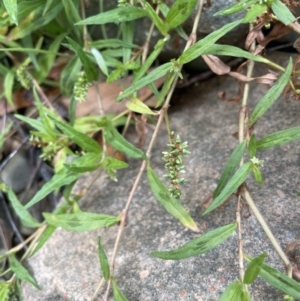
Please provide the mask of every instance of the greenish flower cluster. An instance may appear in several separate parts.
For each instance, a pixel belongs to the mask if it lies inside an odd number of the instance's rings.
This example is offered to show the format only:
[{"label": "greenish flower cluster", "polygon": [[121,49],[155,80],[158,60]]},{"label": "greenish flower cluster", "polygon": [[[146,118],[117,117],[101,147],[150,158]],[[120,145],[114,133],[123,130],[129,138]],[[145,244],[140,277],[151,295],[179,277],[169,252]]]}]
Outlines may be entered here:
[{"label": "greenish flower cluster", "polygon": [[78,76],[78,78],[74,86],[74,96],[76,101],[78,102],[82,102],[86,100],[87,93],[88,91],[88,87],[91,85],[87,78],[86,74],[85,72],[81,72]]},{"label": "greenish flower cluster", "polygon": [[23,87],[28,90],[29,89],[31,88],[32,84],[32,82],[27,72],[26,73],[27,64],[25,63],[23,64],[21,64],[16,70],[16,76],[17,80],[21,83],[22,87]]},{"label": "greenish flower cluster", "polygon": [[169,173],[163,176],[169,178],[171,184],[171,188],[169,189],[171,196],[175,197],[175,198],[179,199],[181,195],[181,190],[178,186],[186,182],[186,178],[179,178],[179,173],[185,173],[183,162],[183,156],[191,153],[187,149],[188,145],[187,141],[182,143],[180,137],[177,135],[176,139],[174,132],[171,132],[170,137],[169,151],[167,152],[163,152],[163,160],[166,162],[165,167],[168,169]]}]

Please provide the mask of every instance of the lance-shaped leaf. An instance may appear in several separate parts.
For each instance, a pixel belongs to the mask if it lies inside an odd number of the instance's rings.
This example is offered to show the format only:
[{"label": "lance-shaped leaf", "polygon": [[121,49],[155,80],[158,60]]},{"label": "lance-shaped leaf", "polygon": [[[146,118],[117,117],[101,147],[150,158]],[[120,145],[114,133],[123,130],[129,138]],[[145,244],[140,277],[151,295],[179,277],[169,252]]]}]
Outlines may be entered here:
[{"label": "lance-shaped leaf", "polygon": [[131,97],[129,102],[127,104],[126,102],[126,107],[130,110],[134,112],[136,112],[142,114],[156,115],[159,113],[153,111],[144,103],[136,97]]},{"label": "lance-shaped leaf", "polygon": [[148,159],[143,151],[137,148],[127,141],[115,128],[107,119],[106,124],[104,130],[104,135],[107,142],[113,147],[117,150],[124,153],[130,157],[135,158],[140,158],[145,160],[149,160]]},{"label": "lance-shaped leaf", "polygon": [[256,142],[256,146],[257,150],[261,150],[279,146],[293,141],[298,140],[300,139],[300,127],[296,127],[285,130],[276,132],[267,136]]},{"label": "lance-shaped leaf", "polygon": [[243,285],[240,281],[236,281],[232,283],[225,289],[225,290],[221,296],[218,300],[219,301],[241,301],[242,299],[242,295]]},{"label": "lance-shaped leaf", "polygon": [[250,284],[254,282],[259,274],[262,265],[267,255],[266,253],[262,253],[262,254],[253,259],[252,259],[247,268],[244,275],[244,280],[243,280],[245,284]]},{"label": "lance-shaped leaf", "polygon": [[40,226],[40,224],[37,220],[33,218],[29,212],[25,209],[21,203],[20,203],[15,194],[11,188],[9,188],[8,193],[8,197],[13,208],[15,213],[17,214],[21,221],[24,226],[28,227],[35,228]]},{"label": "lance-shaped leaf", "polygon": [[26,268],[15,258],[15,255],[10,255],[10,267],[12,271],[16,274],[17,278],[22,279],[20,280],[25,281],[31,283],[35,288],[40,289],[36,281],[30,274]]},{"label": "lance-shaped leaf", "polygon": [[167,260],[179,260],[199,255],[204,253],[214,248],[226,240],[233,233],[236,228],[236,224],[230,224],[213,230],[185,244],[177,249],[169,251],[157,251],[151,252],[152,256]]},{"label": "lance-shaped leaf", "polygon": [[188,63],[203,54],[220,38],[225,34],[241,23],[241,20],[238,20],[231,23],[229,23],[225,25],[219,29],[213,32],[193,45],[188,49],[179,57],[178,62],[180,65]]},{"label": "lance-shaped leaf", "polygon": [[58,120],[52,116],[48,115],[50,119],[52,119],[55,123],[55,124],[63,133],[69,137],[71,141],[73,141],[84,150],[95,153],[99,153],[98,154],[102,152],[102,150],[99,144],[94,140],[85,134],[82,133],[76,130],[72,127],[69,125]]},{"label": "lance-shaped leaf", "polygon": [[174,63],[170,62],[162,65],[157,68],[144,77],[134,83],[129,87],[122,92],[117,98],[116,101],[120,101],[126,97],[130,96],[130,95],[139,90],[139,89],[152,83],[156,80],[162,77],[170,71]]},{"label": "lance-shaped leaf", "polygon": [[148,181],[153,194],[157,200],[168,212],[182,223],[186,227],[194,231],[198,232],[199,230],[196,224],[189,214],[181,204],[177,198],[171,197],[170,193],[167,188],[160,180],[148,164],[147,171]]},{"label": "lance-shaped leaf", "polygon": [[224,16],[236,13],[242,11],[246,9],[253,4],[254,4],[259,1],[255,0],[241,0],[241,1],[228,7],[227,7],[220,11],[214,14],[214,16],[218,16],[219,15]]},{"label": "lance-shaped leaf", "polygon": [[122,292],[117,285],[117,284],[113,278],[112,281],[113,289],[114,301],[128,301],[128,300]]},{"label": "lance-shaped leaf", "polygon": [[101,268],[104,279],[108,281],[110,276],[110,269],[108,261],[106,254],[102,245],[101,238],[102,237],[98,237],[98,254]]},{"label": "lance-shaped leaf", "polygon": [[256,139],[255,134],[252,134],[248,143],[248,151],[250,158],[253,158],[256,154]]},{"label": "lance-shaped leaf", "polygon": [[286,5],[279,0],[273,0],[271,4],[271,9],[272,7],[273,12],[284,25],[288,25],[296,21],[296,19]]},{"label": "lance-shaped leaf", "polygon": [[73,231],[89,231],[97,229],[106,227],[110,227],[114,225],[120,221],[119,217],[112,216],[100,214],[85,212],[77,212],[79,213],[65,214],[57,214],[43,213],[43,215],[48,224],[56,227],[60,227],[66,230]]},{"label": "lance-shaped leaf", "polygon": [[102,158],[102,154],[100,153],[87,153],[87,154],[75,160],[71,163],[69,164],[65,164],[65,167],[69,170],[73,172],[80,173],[89,172],[98,169],[101,164],[100,161]]},{"label": "lance-shaped leaf", "polygon": [[[272,286],[286,294],[287,294],[297,299],[300,299],[300,284],[293,279],[266,264],[262,264],[261,267],[259,274],[262,278]],[[245,256],[246,260],[249,262],[251,261],[251,257]]]},{"label": "lance-shaped leaf", "polygon": [[16,24],[14,25],[18,25],[18,7],[17,0],[3,0],[3,4],[12,21]]},{"label": "lance-shaped leaf", "polygon": [[213,197],[216,198],[220,193],[233,175],[235,170],[239,164],[244,153],[246,146],[246,142],[245,140],[239,144],[235,149],[231,155],[223,171],[217,186],[213,193]]},{"label": "lance-shaped leaf", "polygon": [[129,166],[128,163],[125,162],[112,157],[106,156],[101,165],[103,168],[107,170],[116,169],[116,170],[119,169],[127,168]]},{"label": "lance-shaped leaf", "polygon": [[72,183],[80,177],[81,173],[76,173],[69,171],[65,168],[64,168],[53,176],[50,181],[49,181],[42,186],[42,187],[35,195],[26,205],[25,208],[27,209],[31,207],[33,205],[41,200],[49,194],[56,189],[68,184]]},{"label": "lance-shaped leaf", "polygon": [[87,18],[75,24],[76,25],[84,25],[103,24],[115,22],[116,23],[135,20],[136,19],[143,17],[147,15],[146,11],[144,9],[129,5],[129,6],[118,7],[118,8]]},{"label": "lance-shaped leaf", "polygon": [[89,58],[85,51],[83,51],[82,47],[77,43],[73,40],[71,38],[67,37],[67,39],[72,48],[76,54],[79,58],[84,67],[88,81],[96,80],[98,77],[98,70],[94,64]]},{"label": "lance-shaped leaf", "polygon": [[289,63],[285,71],[274,86],[269,89],[268,91],[257,104],[251,115],[250,122],[249,120],[250,125],[254,124],[271,106],[278,98],[286,86],[289,80],[292,70],[292,60],[290,57]]},{"label": "lance-shaped leaf", "polygon": [[171,7],[166,17],[166,21],[167,25],[170,29],[174,28],[180,25],[184,22],[185,22],[192,12],[198,0],[176,0],[174,4]]},{"label": "lance-shaped leaf", "polygon": [[247,178],[252,168],[252,164],[251,162],[247,162],[239,168],[232,178],[230,179],[224,188],[219,194],[213,201],[209,207],[204,211],[203,215],[205,215],[219,206],[228,199],[229,196],[236,191],[239,187]]},{"label": "lance-shaped leaf", "polygon": [[0,282],[0,300],[5,300],[3,301],[9,300],[9,295],[11,291],[12,284],[10,283],[4,282]]},{"label": "lance-shaped leaf", "polygon": [[248,10],[248,11],[246,15],[243,19],[243,23],[246,23],[251,22],[257,18],[255,17],[257,17],[266,12],[267,12],[267,8],[268,8],[266,4],[264,3],[258,3],[254,5]]}]

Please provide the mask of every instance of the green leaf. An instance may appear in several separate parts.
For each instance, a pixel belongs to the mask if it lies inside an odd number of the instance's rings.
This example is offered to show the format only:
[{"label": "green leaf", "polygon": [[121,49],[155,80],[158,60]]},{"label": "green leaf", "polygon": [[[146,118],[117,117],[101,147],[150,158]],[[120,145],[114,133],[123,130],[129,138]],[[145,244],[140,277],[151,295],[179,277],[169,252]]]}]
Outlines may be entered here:
[{"label": "green leaf", "polygon": [[17,260],[13,254],[9,257],[10,259],[10,267],[12,271],[17,275],[15,276],[23,281],[25,281],[31,283],[35,288],[40,289],[36,281],[30,274],[26,268]]},{"label": "green leaf", "polygon": [[261,267],[267,255],[265,252],[260,255],[253,259],[252,259],[247,268],[244,275],[244,280],[242,281],[246,284],[250,284],[254,282],[258,276],[261,269]]},{"label": "green leaf", "polygon": [[130,157],[139,159],[140,158],[148,161],[148,159],[143,151],[137,148],[127,141],[114,127],[109,121],[107,121],[104,130],[104,135],[105,139],[112,147],[121,152],[124,153]]},{"label": "green leaf", "polygon": [[40,250],[52,235],[56,229],[56,227],[51,225],[48,225],[47,227],[40,238],[37,244],[31,253],[30,256],[31,257]]},{"label": "green leaf", "polygon": [[214,14],[214,16],[225,16],[239,12],[246,9],[253,4],[254,4],[258,1],[256,0],[243,0],[239,2],[228,7],[227,7],[220,11]]},{"label": "green leaf", "polygon": [[93,55],[95,59],[97,64],[102,72],[107,76],[108,76],[108,71],[105,60],[104,59],[100,52],[95,48],[91,48],[91,52]]},{"label": "green leaf", "polygon": [[213,230],[185,244],[177,249],[169,251],[157,251],[151,252],[152,256],[167,260],[179,260],[199,255],[204,253],[214,248],[219,245],[227,239],[234,232],[236,228],[236,224],[228,224],[230,225],[223,226]]},{"label": "green leaf", "polygon": [[252,167],[252,171],[255,179],[258,184],[261,185],[263,184],[263,181],[261,173],[259,169],[256,165],[253,164]]},{"label": "green leaf", "polygon": [[171,197],[170,193],[164,184],[160,180],[148,164],[147,171],[148,181],[153,194],[157,200],[168,212],[182,223],[186,227],[194,231],[198,231],[197,225],[179,201],[177,198]]},{"label": "green leaf", "polygon": [[33,119],[26,116],[21,115],[17,114],[13,115],[18,119],[26,123],[32,127],[33,128],[40,132],[45,132],[45,130],[40,120]]},{"label": "green leaf", "polygon": [[239,280],[230,284],[225,290],[218,301],[242,301],[242,295],[243,285]]},{"label": "green leaf", "polygon": [[3,83],[4,89],[4,95],[8,103],[13,107],[14,107],[13,98],[13,87],[15,75],[15,72],[12,70],[11,70],[5,74],[4,81],[4,85]]},{"label": "green leaf", "polygon": [[169,29],[166,25],[158,15],[156,12],[149,3],[144,0],[142,0],[142,2],[145,7],[145,11],[146,11],[148,16],[152,21],[163,36],[165,36],[167,33]]},{"label": "green leaf", "polygon": [[73,231],[89,231],[101,228],[110,227],[116,224],[120,221],[120,217],[86,212],[77,212],[79,213],[57,214],[43,213],[45,220],[51,225],[56,227],[60,227],[66,230]]},{"label": "green leaf", "polygon": [[141,114],[145,114],[156,115],[159,113],[157,112],[152,111],[149,107],[136,97],[132,96],[134,97],[131,97],[129,102],[126,103],[126,107],[130,110],[134,112],[140,113]]},{"label": "green leaf", "polygon": [[214,200],[219,195],[233,175],[243,156],[246,146],[246,141],[244,140],[235,148],[228,161],[223,171],[217,186],[213,193]]},{"label": "green leaf", "polygon": [[292,71],[293,63],[292,65],[292,60],[290,57],[289,63],[285,71],[274,86],[271,87],[258,103],[252,113],[251,116],[249,123],[251,125],[255,123],[271,106],[280,95],[286,86],[289,80]]},{"label": "green leaf", "polygon": [[219,206],[228,199],[228,198],[234,191],[238,189],[241,184],[246,180],[252,168],[252,164],[253,163],[249,162],[241,166],[234,175],[228,182],[224,188],[220,193],[213,201],[209,207],[204,211],[203,215],[205,215],[213,210]]},{"label": "green leaf", "polygon": [[113,290],[114,300],[115,301],[128,301],[128,300],[119,288],[116,283],[114,279],[112,279]]},{"label": "green leaf", "polygon": [[171,87],[174,82],[175,76],[176,78],[176,73],[174,72],[170,72],[167,76],[166,80],[164,82],[163,87],[162,87],[157,100],[156,108],[161,106],[163,103],[167,94],[170,90]]},{"label": "green leaf", "polygon": [[134,83],[142,77],[151,66],[161,52],[164,47],[169,40],[169,38],[171,37],[167,36],[163,39],[158,40],[153,50],[145,62],[134,76],[133,83]]},{"label": "green leaf", "polygon": [[101,238],[102,237],[98,237],[98,253],[101,269],[104,279],[108,281],[110,277],[110,269],[108,261],[106,254],[102,245]]},{"label": "green leaf", "polygon": [[213,44],[210,48],[206,49],[203,54],[210,55],[208,54],[218,55],[231,56],[236,57],[240,57],[259,62],[268,64],[270,61],[265,58],[258,55],[255,55],[251,53],[234,46],[228,45]]},{"label": "green leaf", "polygon": [[256,139],[255,134],[252,134],[248,143],[248,149],[249,157],[252,158],[256,155]]},{"label": "green leaf", "polygon": [[178,62],[180,65],[188,63],[197,58],[201,55],[208,51],[211,46],[219,39],[225,34],[241,23],[241,20],[238,20],[231,23],[229,23],[225,25],[219,29],[213,32],[193,45],[188,49],[179,57]]},{"label": "green leaf", "polygon": [[162,65],[157,68],[136,82],[134,83],[124,91],[117,97],[116,101],[120,101],[126,97],[129,96],[141,88],[148,85],[158,79],[162,77],[170,71],[174,63],[170,62]]},{"label": "green leaf", "polygon": [[71,163],[69,164],[65,164],[65,167],[72,172],[81,173],[93,171],[99,168],[101,164],[100,161],[102,158],[102,153],[87,153],[87,154],[78,158]]},{"label": "green leaf", "polygon": [[198,0],[176,0],[174,4],[171,7],[166,17],[167,26],[171,29],[176,27],[180,25],[187,20],[187,19],[191,14]]},{"label": "green leaf", "polygon": [[17,19],[18,11],[18,7],[17,0],[3,0],[3,4],[9,15],[11,19],[15,24],[16,25],[18,25],[18,17]]},{"label": "green leaf", "polygon": [[243,19],[242,21],[243,23],[247,23],[252,21],[256,19],[255,18],[259,16],[267,11],[268,7],[266,4],[262,3],[258,3],[254,5],[248,10],[248,11],[246,15]]},{"label": "green leaf", "polygon": [[296,19],[286,5],[279,0],[274,0],[271,5],[271,8],[273,12],[284,25],[288,25],[296,21]]},{"label": "green leaf", "polygon": [[70,140],[74,142],[83,149],[90,152],[96,153],[98,154],[102,152],[101,146],[94,140],[88,136],[74,129],[74,128],[67,124],[60,121],[52,116],[48,115],[48,116],[62,132],[70,138]]},{"label": "green leaf", "polygon": [[79,58],[81,62],[84,67],[88,81],[98,80],[98,70],[94,64],[89,58],[85,51],[83,51],[82,47],[77,43],[69,37],[67,37],[67,39],[69,43],[72,47],[76,54]]},{"label": "green leaf", "polygon": [[77,56],[74,56],[69,62],[62,72],[61,74],[60,83],[60,88],[62,92],[63,93],[68,96],[72,94],[75,83],[82,66],[81,62]]},{"label": "green leaf", "polygon": [[279,146],[296,140],[300,139],[300,127],[295,127],[289,129],[276,132],[267,136],[256,142],[256,146],[257,150],[261,150]]},{"label": "green leaf", "polygon": [[17,214],[21,221],[24,226],[32,228],[35,228],[40,226],[40,224],[37,220],[33,218],[29,212],[25,209],[21,203],[20,203],[15,194],[11,188],[9,188],[8,191],[8,197],[13,208],[15,213]]},{"label": "green leaf", "polygon": [[130,21],[143,17],[147,15],[146,11],[144,9],[133,6],[129,5],[131,6],[118,7],[117,9],[110,10],[106,12],[90,17],[79,22],[74,25],[84,25],[103,24],[115,22],[117,23],[126,21]]},{"label": "green leaf", "polygon": [[[266,264],[262,264],[259,274],[262,278],[272,286],[286,294],[287,294],[297,299],[300,299],[300,284],[291,278],[282,273]],[[247,256],[245,256],[246,260],[250,263],[251,258]]]},{"label": "green leaf", "polygon": [[26,204],[25,208],[27,209],[31,207],[33,205],[41,200],[49,194],[56,189],[73,182],[78,179],[81,175],[82,174],[78,173],[71,172],[66,169],[62,169],[52,177],[50,181],[46,182],[42,187],[30,201]]},{"label": "green leaf", "polygon": [[101,165],[105,170],[109,170],[114,169],[114,170],[126,168],[129,166],[128,163],[125,162],[112,157],[106,156],[104,160]]}]

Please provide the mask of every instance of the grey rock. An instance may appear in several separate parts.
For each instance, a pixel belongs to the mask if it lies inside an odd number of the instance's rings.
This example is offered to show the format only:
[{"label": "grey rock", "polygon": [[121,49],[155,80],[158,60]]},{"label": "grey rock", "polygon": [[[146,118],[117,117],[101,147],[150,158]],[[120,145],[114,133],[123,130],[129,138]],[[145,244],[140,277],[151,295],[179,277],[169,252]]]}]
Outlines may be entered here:
[{"label": "grey rock", "polygon": [[[163,209],[153,197],[144,174],[129,211],[129,218],[122,237],[115,268],[115,278],[122,291],[130,301],[141,301],[184,300],[192,301],[217,300],[228,285],[238,278],[237,234],[235,233],[221,245],[206,254],[180,261],[165,261],[149,256],[152,250],[168,250],[176,248],[200,235],[186,229]],[[183,140],[187,140],[192,153],[185,162],[186,177],[188,181],[183,189],[182,202],[204,233],[224,225],[235,222],[236,200],[231,200],[210,214],[203,216],[201,204],[215,188],[225,163],[238,142],[232,135],[238,130],[238,120],[239,106],[219,100],[216,94],[221,90],[233,95],[237,89],[235,81],[227,76],[222,76],[189,88],[185,93],[179,92],[171,108],[170,119],[171,127]],[[27,284],[23,284],[24,300],[29,301],[53,300],[58,301],[68,300],[77,301],[90,300],[101,278],[97,252],[97,238],[101,235],[106,253],[111,256],[117,232],[117,227],[84,233],[74,233],[58,229],[40,252],[28,261],[28,266],[34,275],[42,290],[38,291]],[[297,195],[299,191],[299,159],[300,141],[273,149],[261,152],[256,155],[264,161],[263,173],[264,185],[258,186],[251,177],[247,183],[259,209],[264,216],[274,234],[283,248],[293,241],[299,239],[300,228],[299,219],[300,210]],[[121,213],[141,163],[137,161],[130,161],[130,168],[118,173],[119,182],[115,183],[103,176],[98,178],[88,194],[81,202],[83,210],[93,212],[117,215]],[[263,117],[257,122],[255,131],[258,138],[299,124],[299,103],[293,101],[287,102],[281,97]],[[284,267],[253,214],[248,218],[243,219],[243,236],[244,252],[252,257],[267,251],[267,263],[283,271]],[[270,286],[259,278],[250,288],[253,301],[283,301],[283,294]],[[166,129],[164,126],[159,133],[151,158],[151,165],[161,178],[166,172],[161,158],[168,142]],[[252,110],[257,102],[268,90],[265,86],[252,83],[250,88],[249,105]],[[76,190],[81,191],[91,180],[91,176],[85,176],[76,184]],[[287,62],[287,55],[273,54],[270,58],[286,66]],[[256,71],[259,75],[266,73],[266,67],[256,65]],[[102,300],[100,293],[98,300]]]}]

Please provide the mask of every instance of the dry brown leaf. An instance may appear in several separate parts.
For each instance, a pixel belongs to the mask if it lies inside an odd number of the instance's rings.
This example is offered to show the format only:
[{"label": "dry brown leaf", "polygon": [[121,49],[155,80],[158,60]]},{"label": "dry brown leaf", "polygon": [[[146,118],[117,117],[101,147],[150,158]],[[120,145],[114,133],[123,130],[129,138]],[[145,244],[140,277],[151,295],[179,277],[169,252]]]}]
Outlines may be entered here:
[{"label": "dry brown leaf", "polygon": [[202,55],[202,57],[211,70],[215,73],[219,75],[223,75],[229,73],[231,68],[225,64],[217,57],[213,55]]}]

